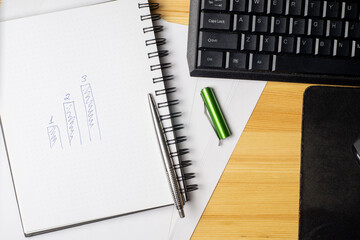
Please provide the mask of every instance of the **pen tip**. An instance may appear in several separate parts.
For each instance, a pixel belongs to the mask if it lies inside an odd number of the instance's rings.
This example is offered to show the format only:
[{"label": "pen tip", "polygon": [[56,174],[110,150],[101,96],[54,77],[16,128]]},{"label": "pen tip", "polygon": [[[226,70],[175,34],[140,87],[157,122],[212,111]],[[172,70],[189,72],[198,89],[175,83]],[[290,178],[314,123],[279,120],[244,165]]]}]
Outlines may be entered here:
[{"label": "pen tip", "polygon": [[178,209],[179,214],[180,218],[184,218],[185,216],[184,210],[182,209]]}]

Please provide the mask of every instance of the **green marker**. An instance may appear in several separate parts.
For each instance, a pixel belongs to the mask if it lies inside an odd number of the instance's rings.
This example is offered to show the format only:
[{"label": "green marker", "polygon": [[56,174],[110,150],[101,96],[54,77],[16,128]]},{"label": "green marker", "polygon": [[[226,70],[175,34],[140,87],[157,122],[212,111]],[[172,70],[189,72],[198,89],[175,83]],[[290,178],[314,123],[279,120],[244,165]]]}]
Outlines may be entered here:
[{"label": "green marker", "polygon": [[230,136],[231,134],[230,130],[227,124],[222,112],[215,95],[213,89],[209,87],[207,87],[202,89],[200,93],[202,98],[204,102],[204,110],[205,114],[210,122],[210,123],[214,129],[219,139],[219,145],[221,145],[222,140]]}]

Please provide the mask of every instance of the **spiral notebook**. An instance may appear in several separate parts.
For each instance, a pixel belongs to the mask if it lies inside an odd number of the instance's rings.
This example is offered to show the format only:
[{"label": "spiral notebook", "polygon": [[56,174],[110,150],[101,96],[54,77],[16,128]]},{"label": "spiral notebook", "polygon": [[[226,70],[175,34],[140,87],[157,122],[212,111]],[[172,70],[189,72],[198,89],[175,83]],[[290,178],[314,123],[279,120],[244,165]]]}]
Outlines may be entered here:
[{"label": "spiral notebook", "polygon": [[188,166],[189,161],[181,161],[181,156],[189,151],[177,146],[186,139],[173,131],[181,129],[183,125],[172,125],[172,119],[181,115],[177,112],[171,112],[170,107],[177,104],[178,100],[167,100],[167,95],[176,90],[166,88],[164,82],[172,79],[172,76],[162,76],[162,69],[170,67],[170,63],[161,63],[160,58],[166,55],[167,51],[158,51],[157,46],[165,43],[165,39],[156,38],[155,34],[163,29],[153,24],[160,16],[150,13],[150,9],[158,8],[158,4],[140,3],[133,0],[121,0],[112,2],[0,23],[0,114],[8,156],[22,224],[25,235],[29,236],[173,204],[171,194],[150,113],[147,94],[153,92],[159,109],[184,198],[188,199],[187,192],[196,189],[196,185],[186,186],[185,179],[194,175],[184,174],[183,167]]}]

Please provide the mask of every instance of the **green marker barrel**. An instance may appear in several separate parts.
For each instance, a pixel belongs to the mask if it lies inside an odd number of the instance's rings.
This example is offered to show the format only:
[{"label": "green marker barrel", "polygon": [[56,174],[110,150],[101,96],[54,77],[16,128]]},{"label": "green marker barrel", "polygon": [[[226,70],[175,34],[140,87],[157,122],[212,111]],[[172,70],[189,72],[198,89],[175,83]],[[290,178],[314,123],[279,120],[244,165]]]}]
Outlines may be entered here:
[{"label": "green marker barrel", "polygon": [[204,102],[209,115],[212,121],[212,124],[220,140],[224,139],[230,136],[232,134],[231,133],[224,117],[222,112],[215,95],[213,89],[209,87],[207,87],[202,89],[200,93]]}]

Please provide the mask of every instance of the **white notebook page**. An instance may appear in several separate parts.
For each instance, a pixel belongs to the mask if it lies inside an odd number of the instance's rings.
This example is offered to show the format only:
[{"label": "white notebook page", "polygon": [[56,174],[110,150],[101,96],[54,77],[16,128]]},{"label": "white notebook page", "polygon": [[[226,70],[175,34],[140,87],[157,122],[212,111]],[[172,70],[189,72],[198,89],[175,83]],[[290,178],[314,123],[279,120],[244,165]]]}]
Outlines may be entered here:
[{"label": "white notebook page", "polygon": [[156,47],[145,47],[145,40],[155,37],[150,33],[144,34],[143,27],[151,26],[151,21],[140,21],[140,15],[150,14],[148,9],[138,9],[138,2],[131,0],[114,2],[0,23],[0,113],[19,207],[25,233],[29,234],[40,231],[166,205],[172,203],[169,187],[154,131],[146,95],[160,88],[152,83],[152,78],[161,74],[150,71],[150,65],[158,63],[158,58],[148,59],[147,52],[156,51]]}]

